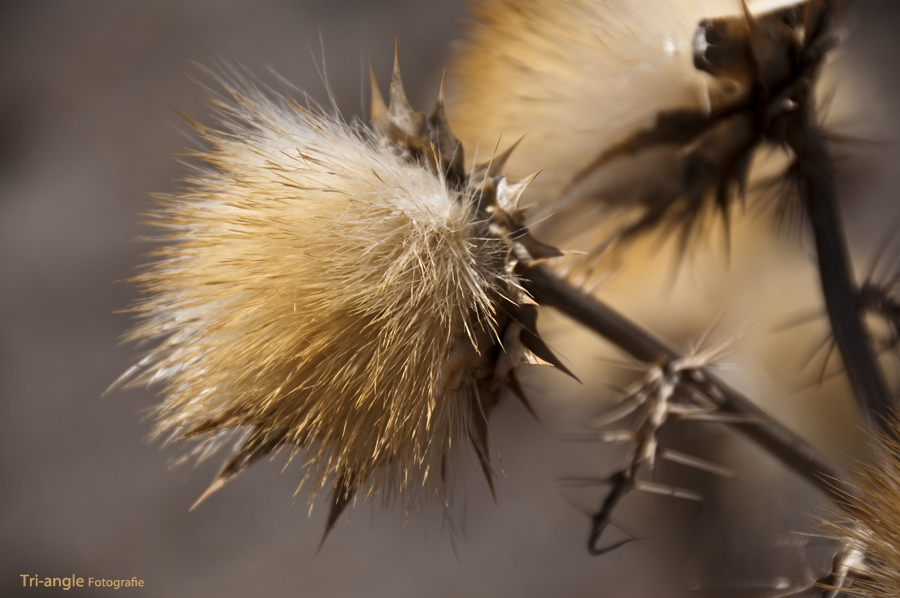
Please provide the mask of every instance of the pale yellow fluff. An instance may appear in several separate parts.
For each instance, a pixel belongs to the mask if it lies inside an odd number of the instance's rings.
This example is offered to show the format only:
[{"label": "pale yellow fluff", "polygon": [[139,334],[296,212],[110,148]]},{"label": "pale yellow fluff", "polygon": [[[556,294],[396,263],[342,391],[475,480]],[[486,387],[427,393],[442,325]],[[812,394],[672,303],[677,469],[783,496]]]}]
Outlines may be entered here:
[{"label": "pale yellow fluff", "polygon": [[155,259],[137,279],[146,296],[135,308],[140,321],[128,339],[158,343],[123,377],[131,384],[162,384],[165,396],[156,430],[167,435],[197,434],[211,442],[218,431],[239,428],[249,431],[245,460],[249,462],[283,446],[306,451],[307,481],[317,490],[331,483],[337,492],[428,497],[446,498],[442,471],[445,452],[466,436],[480,404],[477,383],[445,371],[453,348],[476,346],[477,339],[495,335],[493,319],[511,276],[503,273],[505,250],[500,241],[487,239],[487,225],[473,217],[472,198],[450,193],[441,178],[380,141],[363,125],[347,125],[334,115],[262,93],[247,85],[214,102],[219,123],[212,127],[196,126],[210,148],[198,155],[205,163],[178,193],[160,197],[150,223],[162,230],[166,245],[155,252]]},{"label": "pale yellow fluff", "polygon": [[604,148],[649,125],[660,111],[678,108],[701,109],[715,101],[715,80],[692,65],[693,38],[700,19],[742,14],[740,0],[559,0],[482,0],[474,4],[466,42],[460,44],[451,73],[451,95],[447,110],[465,147],[480,147],[479,153],[490,153],[502,135],[504,146],[525,135],[509,163],[510,176],[521,176],[542,167],[542,174],[529,189],[529,198],[550,194],[596,156]]}]

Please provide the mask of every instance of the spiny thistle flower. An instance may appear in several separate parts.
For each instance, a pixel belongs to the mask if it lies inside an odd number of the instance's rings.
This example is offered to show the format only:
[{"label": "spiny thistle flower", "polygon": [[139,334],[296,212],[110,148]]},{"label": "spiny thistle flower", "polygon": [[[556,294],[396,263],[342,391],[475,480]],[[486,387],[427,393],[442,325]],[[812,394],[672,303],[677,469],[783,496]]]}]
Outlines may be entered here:
[{"label": "spiny thistle flower", "polygon": [[444,118],[443,88],[430,118],[409,106],[396,60],[387,107],[373,79],[372,127],[344,124],[337,115],[265,93],[247,82],[223,83],[227,96],[212,101],[219,125],[208,127],[190,121],[210,148],[196,155],[208,166],[198,168],[178,194],[160,196],[149,223],[162,229],[165,246],[155,251],[155,260],[135,280],[147,295],[133,309],[140,321],[127,339],[157,343],[123,378],[130,385],[161,384],[165,395],[155,432],[175,438],[199,437],[202,450],[213,450],[230,430],[244,430],[242,443],[201,500],[257,460],[284,448],[306,454],[305,484],[317,491],[331,486],[328,530],[355,494],[406,500],[435,498],[448,503],[448,462],[464,439],[470,439],[490,483],[486,422],[504,382],[519,391],[511,368],[522,363],[559,363],[535,333],[536,307],[520,287],[516,268],[559,253],[531,239],[516,204],[529,179],[514,184],[501,175],[502,160],[463,171],[463,151]]},{"label": "spiny thistle flower", "polygon": [[834,518],[825,522],[825,534],[840,541],[844,547],[842,560],[851,563],[833,575],[834,579],[827,584],[847,595],[868,598],[896,598],[900,593],[900,440],[900,423],[893,421],[890,426],[892,434],[881,433],[875,442],[873,462],[855,472],[857,493],[849,494]]},{"label": "spiny thistle flower", "polygon": [[465,143],[494,144],[500,135],[510,138],[526,137],[510,166],[510,173],[540,165],[546,170],[529,196],[539,203],[536,221],[549,214],[561,214],[539,230],[555,242],[566,238],[569,247],[597,252],[607,248],[608,237],[596,237],[597,225],[609,222],[611,206],[617,209],[617,240],[631,237],[659,226],[680,231],[683,249],[706,216],[718,210],[727,225],[732,198],[743,195],[755,150],[768,144],[782,146],[787,113],[803,113],[811,102],[811,89],[824,53],[833,46],[832,24],[836,12],[831,1],[789,2],[741,2],[737,0],[687,0],[619,3],[585,0],[568,2],[483,0],[475,5],[467,40],[461,44],[452,72],[455,85],[450,112],[459,116],[461,137]]}]

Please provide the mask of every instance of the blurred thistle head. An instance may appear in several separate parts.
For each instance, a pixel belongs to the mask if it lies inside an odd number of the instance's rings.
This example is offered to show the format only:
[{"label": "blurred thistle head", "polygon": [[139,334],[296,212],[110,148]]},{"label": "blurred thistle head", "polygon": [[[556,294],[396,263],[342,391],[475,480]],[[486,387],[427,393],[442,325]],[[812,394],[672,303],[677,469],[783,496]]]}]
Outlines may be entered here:
[{"label": "blurred thistle head", "polygon": [[896,598],[900,589],[900,440],[900,422],[895,420],[890,424],[891,432],[879,434],[873,444],[873,461],[855,471],[856,492],[848,495],[838,511],[824,523],[825,535],[841,542],[842,550],[836,559],[835,570],[825,586],[844,595],[866,598]]},{"label": "blurred thistle head", "polygon": [[241,436],[235,452],[201,500],[260,458],[284,449],[305,455],[304,486],[331,491],[328,530],[354,495],[392,499],[449,501],[448,477],[462,441],[470,441],[490,482],[486,422],[504,383],[519,391],[512,368],[518,364],[556,362],[535,332],[536,307],[520,287],[517,270],[558,252],[531,239],[516,204],[528,181],[513,183],[500,174],[502,159],[464,171],[462,150],[443,114],[443,88],[430,118],[409,106],[396,59],[387,106],[373,79],[372,126],[345,123],[333,112],[265,93],[238,75],[220,81],[226,92],[212,101],[218,124],[206,126],[190,121],[209,148],[195,155],[202,161],[177,194],[159,196],[149,223],[162,231],[154,259],[136,279],[145,296],[133,309],[140,322],[126,338],[155,344],[122,378],[129,385],[161,385],[164,396],[155,432],[175,439],[195,437],[204,456],[237,431]]},{"label": "blurred thistle head", "polygon": [[[498,137],[526,137],[510,162],[509,173],[525,172],[539,164],[546,170],[527,196],[538,205],[535,222],[554,213],[554,217],[534,229],[551,241],[591,253],[590,262],[615,243],[657,229],[678,234],[682,251],[718,212],[727,227],[733,202],[744,197],[751,165],[759,148],[782,148],[786,132],[812,108],[812,90],[824,55],[836,42],[832,27],[839,11],[834,0],[696,0],[612,2],[577,0],[571,2],[483,0],[475,3],[466,41],[461,43],[452,69],[452,112],[464,143],[493,144]],[[787,156],[767,167],[785,179]]]}]

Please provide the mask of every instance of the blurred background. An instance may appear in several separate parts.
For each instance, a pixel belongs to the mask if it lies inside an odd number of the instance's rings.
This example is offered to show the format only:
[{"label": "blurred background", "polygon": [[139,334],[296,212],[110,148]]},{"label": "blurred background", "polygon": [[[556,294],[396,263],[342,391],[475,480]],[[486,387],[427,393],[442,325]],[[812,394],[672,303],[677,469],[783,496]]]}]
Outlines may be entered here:
[{"label": "blurred background", "polygon": [[[305,491],[294,496],[302,465],[276,460],[255,465],[192,513],[187,510],[211,481],[223,456],[196,467],[170,467],[181,450],[147,442],[154,390],[103,393],[139,353],[118,343],[130,320],[119,311],[136,299],[135,288],[121,281],[134,275],[152,245],[134,240],[146,232],[136,221],[150,205],[149,193],[173,191],[183,171],[172,155],[196,146],[188,126],[170,108],[207,122],[198,67],[219,59],[245,67],[288,94],[295,93],[279,77],[323,103],[329,98],[319,70],[323,67],[336,103],[345,116],[363,115],[368,96],[364,66],[369,57],[386,87],[395,39],[399,39],[406,86],[414,106],[429,111],[465,14],[464,1],[212,0],[134,2],[50,1],[0,3],[0,413],[0,595],[40,596],[61,591],[22,587],[21,575],[144,579],[143,589],[119,590],[144,596],[621,596],[754,595],[777,595],[757,588],[804,576],[827,560],[827,547],[794,548],[791,532],[813,530],[819,495],[728,429],[712,425],[673,426],[665,440],[674,447],[725,464],[741,473],[738,481],[718,482],[664,465],[658,475],[708,495],[696,505],[634,494],[616,511],[616,524],[639,540],[599,559],[584,550],[589,522],[583,510],[596,508],[603,489],[566,490],[560,480],[569,476],[599,476],[620,466],[626,449],[582,441],[586,423],[616,396],[604,384],[624,382],[631,374],[602,361],[617,354],[549,312],[542,314],[541,329],[585,385],[553,372],[527,371],[524,384],[541,419],[539,424],[514,400],[504,400],[492,421],[492,459],[499,472],[496,505],[473,460],[450,523],[436,506],[408,513],[378,504],[356,505],[316,555],[327,509],[319,503],[309,516]],[[835,61],[847,131],[879,142],[843,146],[841,192],[856,260],[863,269],[897,212],[895,193],[900,177],[900,69],[900,7],[892,0],[859,0],[846,17],[850,37]],[[734,265],[694,265],[672,293],[665,282],[611,285],[608,299],[675,343],[685,343],[720,312],[717,302],[738,298],[746,305],[779,305],[795,316],[816,307],[816,278],[807,244],[797,238],[766,243],[754,232],[736,244]],[[822,322],[816,331],[796,326],[780,337],[768,324],[754,327],[755,340],[722,375],[845,465],[861,454],[853,406],[840,379],[810,391],[816,368],[785,382],[778,368],[796,368],[821,340]],[[680,295],[696,297],[693,319],[674,320],[665,306]],[[779,242],[801,247],[788,261],[778,256]],[[755,319],[746,308],[726,315],[736,322]]]}]

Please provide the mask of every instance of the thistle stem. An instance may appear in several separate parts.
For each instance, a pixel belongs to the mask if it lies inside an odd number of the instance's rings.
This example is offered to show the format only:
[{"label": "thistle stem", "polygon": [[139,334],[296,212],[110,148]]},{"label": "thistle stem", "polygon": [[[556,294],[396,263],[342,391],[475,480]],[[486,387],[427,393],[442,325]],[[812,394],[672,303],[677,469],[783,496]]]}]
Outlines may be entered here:
[{"label": "thistle stem", "polygon": [[892,403],[874,352],[871,341],[864,328],[861,296],[852,273],[849,256],[838,210],[833,165],[823,134],[807,115],[798,115],[798,121],[789,126],[786,141],[796,154],[796,164],[801,192],[804,198],[815,239],[822,288],[831,325],[849,379],[861,413],[870,426],[876,425],[886,434],[892,435],[896,432],[891,429]]},{"label": "thistle stem", "polygon": [[[750,416],[759,423],[736,425],[736,429],[748,437],[833,500],[843,500],[853,492],[841,470],[815,448],[766,414],[748,399],[705,370],[703,382],[691,380],[698,390],[708,395],[710,388],[715,388],[714,397],[721,411]],[[661,365],[680,357],[678,353],[616,311],[561,278],[543,266],[534,266],[524,274],[525,287],[540,304],[553,307],[594,331],[640,361]]]}]

